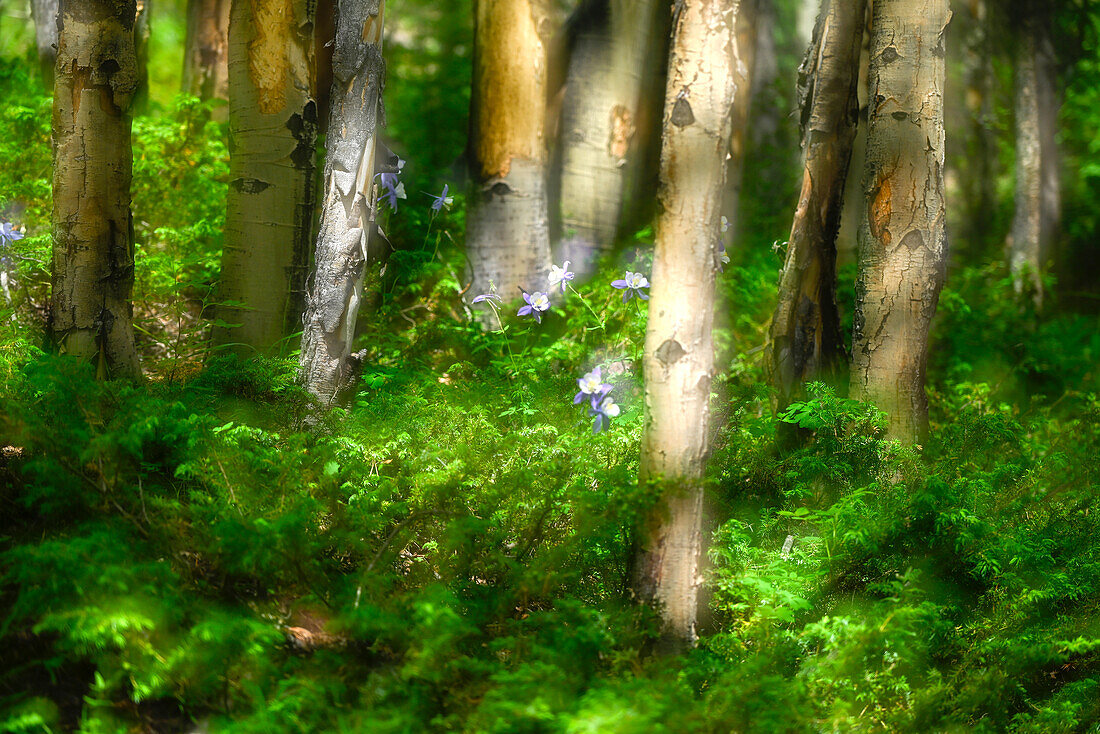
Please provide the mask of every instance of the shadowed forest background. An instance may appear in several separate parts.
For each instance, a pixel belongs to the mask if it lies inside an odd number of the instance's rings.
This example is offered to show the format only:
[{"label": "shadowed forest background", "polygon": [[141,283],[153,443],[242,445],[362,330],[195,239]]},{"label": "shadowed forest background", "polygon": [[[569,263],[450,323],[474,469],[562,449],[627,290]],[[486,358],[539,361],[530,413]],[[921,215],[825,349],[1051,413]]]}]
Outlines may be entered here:
[{"label": "shadowed forest background", "polygon": [[0,0],[0,732],[1100,732],[1100,35],[1100,4],[1086,0],[720,0],[59,0]]}]

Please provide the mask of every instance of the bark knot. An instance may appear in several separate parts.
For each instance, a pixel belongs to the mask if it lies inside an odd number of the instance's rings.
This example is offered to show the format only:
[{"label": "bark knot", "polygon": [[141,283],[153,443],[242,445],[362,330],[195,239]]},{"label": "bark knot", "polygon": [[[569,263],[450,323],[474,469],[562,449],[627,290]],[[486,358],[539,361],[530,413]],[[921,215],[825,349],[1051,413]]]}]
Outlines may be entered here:
[{"label": "bark knot", "polygon": [[674,339],[668,339],[657,348],[655,355],[665,367],[669,367],[687,354],[680,343]]}]

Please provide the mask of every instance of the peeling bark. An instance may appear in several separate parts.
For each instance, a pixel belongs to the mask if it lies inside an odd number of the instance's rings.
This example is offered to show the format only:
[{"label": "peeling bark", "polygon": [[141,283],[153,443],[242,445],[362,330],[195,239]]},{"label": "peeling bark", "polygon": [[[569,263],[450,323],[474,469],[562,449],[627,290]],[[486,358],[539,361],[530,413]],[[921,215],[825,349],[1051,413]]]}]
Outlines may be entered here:
[{"label": "peeling bark", "polygon": [[824,0],[814,37],[800,70],[804,163],[802,189],[795,214],[779,286],[779,298],[770,328],[767,363],[781,410],[795,400],[804,381],[834,377],[847,364],[836,301],[836,244],[844,203],[843,197],[858,120],[859,55],[862,46],[865,0]]},{"label": "peeling bark", "polygon": [[338,6],[336,38],[332,65],[333,77],[324,184],[324,199],[316,248],[315,271],[307,301],[300,361],[302,378],[307,390],[325,405],[334,404],[348,389],[358,361],[351,354],[377,197],[374,182],[376,138],[381,114],[381,95],[384,83],[382,44],[384,0],[342,0]]},{"label": "peeling bark", "polygon": [[[182,91],[205,100],[229,100],[228,65],[228,32],[230,13],[230,0],[189,0],[184,62],[182,78]],[[228,114],[227,107],[215,108],[213,118],[224,121]]]},{"label": "peeling bark", "polygon": [[42,72],[43,83],[46,88],[52,90],[54,85],[54,69],[57,55],[58,37],[58,0],[32,0],[31,7],[35,28],[35,35],[37,51]]},{"label": "peeling bark", "polygon": [[99,378],[140,375],[140,367],[133,336],[131,295],[134,279],[133,227],[130,206],[130,188],[132,173],[131,106],[138,82],[134,35],[136,11],[134,0],[62,0],[59,10],[59,36],[53,111],[54,176],[53,181],[53,268],[50,331],[58,351],[96,362]]},{"label": "peeling bark", "polygon": [[476,0],[475,47],[470,130],[470,157],[472,182],[467,219],[466,247],[472,286],[467,292],[472,296],[489,291],[491,282],[505,299],[517,297],[519,287],[531,291],[545,289],[550,256],[545,170],[547,155],[544,133],[547,83],[547,46],[551,24],[542,0]]},{"label": "peeling bark", "polygon": [[631,186],[630,179],[641,174],[640,159],[644,151],[639,145],[653,138],[638,130],[643,123],[646,59],[662,45],[655,34],[660,10],[668,10],[655,0],[598,0],[580,21],[571,54],[562,111],[561,134],[562,156],[560,206],[564,239],[560,258],[572,261],[576,272],[586,274],[594,264],[595,255],[610,248],[620,231],[625,193]]},{"label": "peeling bark", "polygon": [[722,196],[726,170],[725,159],[731,136],[731,111],[735,97],[737,0],[685,0],[676,4],[665,102],[657,236],[645,348],[645,399],[647,418],[642,447],[641,478],[659,481],[663,496],[638,530],[634,587],[640,599],[660,605],[665,623],[663,647],[674,649],[694,641],[702,594],[704,492],[702,483],[708,454],[709,407],[714,358],[712,336]]},{"label": "peeling bark", "polygon": [[216,326],[213,332],[214,344],[245,354],[279,352],[285,337],[300,328],[314,204],[313,181],[317,110],[312,94],[313,34],[312,2],[305,0],[232,0],[229,33],[229,75],[230,93],[229,132],[231,167],[218,313],[222,320],[239,327]]},{"label": "peeling bark", "polygon": [[853,341],[852,396],[875,404],[890,415],[890,436],[905,441],[921,441],[927,432],[927,400],[924,389],[929,330],[945,275],[947,247],[945,222],[943,90],[945,81],[944,36],[950,16],[947,0],[875,0],[873,10],[870,57],[868,149],[864,180],[867,207],[860,233],[860,259]]}]

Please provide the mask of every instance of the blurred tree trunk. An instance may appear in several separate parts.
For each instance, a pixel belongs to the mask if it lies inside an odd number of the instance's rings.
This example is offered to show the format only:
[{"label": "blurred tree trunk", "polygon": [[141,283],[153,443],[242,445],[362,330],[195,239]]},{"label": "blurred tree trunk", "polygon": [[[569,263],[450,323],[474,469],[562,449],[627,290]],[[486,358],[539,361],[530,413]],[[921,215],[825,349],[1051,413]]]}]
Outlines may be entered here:
[{"label": "blurred tree trunk", "polygon": [[317,111],[312,95],[313,33],[312,2],[305,0],[232,0],[229,33],[229,132],[231,171],[220,288],[219,322],[213,330],[214,343],[245,354],[278,352],[285,337],[300,329],[314,205],[314,163]]},{"label": "blurred tree trunk", "polygon": [[1060,219],[1060,186],[1055,138],[1058,109],[1055,87],[1057,82],[1049,30],[1050,19],[1045,11],[1036,9],[1025,18],[1016,71],[1016,168],[1015,213],[1008,242],[1010,264],[1017,293],[1030,292],[1037,306],[1041,306],[1043,297],[1042,276],[1044,263]]},{"label": "blurred tree trunk", "polygon": [[547,150],[544,130],[547,105],[547,48],[551,23],[544,0],[476,0],[475,43],[470,128],[470,162],[472,182],[467,218],[466,248],[472,285],[470,296],[488,292],[491,282],[506,300],[517,297],[519,287],[530,291],[545,290],[550,256],[546,185]]},{"label": "blurred tree trunk", "polygon": [[927,399],[924,389],[929,330],[945,275],[947,243],[945,223],[943,91],[945,81],[944,36],[950,16],[947,0],[875,0],[873,10],[870,62],[870,100],[867,160],[864,181],[867,209],[860,231],[860,257],[853,341],[852,396],[875,404],[889,414],[891,437],[907,441],[921,441],[927,430]]},{"label": "blurred tree trunk", "polygon": [[642,448],[641,478],[659,481],[663,495],[638,530],[633,586],[641,600],[660,604],[665,622],[664,647],[674,649],[694,640],[702,596],[700,591],[703,548],[704,497],[703,480],[709,448],[709,407],[714,358],[712,336],[721,208],[735,92],[737,0],[685,0],[676,4],[665,102],[657,231],[644,361],[647,419]]},{"label": "blurred tree trunk", "polygon": [[[182,79],[182,91],[206,101],[213,100],[229,101],[228,66],[228,32],[230,12],[230,0],[189,0],[187,14],[187,26]],[[227,118],[229,110],[225,106],[214,109],[213,117],[220,121]]]},{"label": "blurred tree trunk", "polygon": [[49,90],[53,90],[54,80],[54,69],[56,61],[58,40],[57,22],[58,18],[58,0],[32,0],[31,6],[35,27],[36,45],[41,68],[44,86]]},{"label": "blurred tree trunk", "polygon": [[967,0],[965,15],[959,16],[966,19],[964,63],[965,103],[969,136],[966,142],[966,166],[962,181],[963,202],[965,210],[960,239],[973,260],[982,253],[990,239],[990,214],[995,208],[995,159],[997,155],[996,142],[992,133],[993,69],[992,62],[993,52],[989,29],[990,20],[986,0]]},{"label": "blurred tree trunk", "polygon": [[133,108],[135,112],[142,112],[147,108],[150,94],[148,69],[149,53],[149,40],[151,32],[151,7],[153,0],[137,0],[135,14],[134,36],[135,50],[137,61],[137,88],[134,95]]},{"label": "blurred tree trunk", "polygon": [[357,361],[351,354],[376,203],[374,178],[377,130],[381,117],[381,93],[384,82],[382,43],[385,0],[343,0],[338,4],[335,46],[332,61],[333,76],[321,219],[316,245],[315,269],[307,299],[300,361],[303,381],[307,390],[325,405],[334,404],[345,392],[356,371]]},{"label": "blurred tree trunk", "polygon": [[631,180],[641,174],[639,140],[652,140],[652,135],[637,135],[645,88],[647,59],[664,45],[654,32],[661,10],[667,12],[667,6],[656,0],[598,0],[583,7],[571,53],[562,110],[561,136],[562,158],[560,207],[564,234],[562,257],[573,262],[578,273],[590,271],[596,253],[610,249],[621,227],[625,192],[632,187]]},{"label": "blurred tree trunk", "polygon": [[[764,95],[763,104],[756,105],[752,118],[752,126],[748,131],[752,146],[777,147],[781,126],[785,125],[789,112],[776,102],[769,91],[774,89],[779,76],[779,47],[776,33],[777,17],[776,0],[757,0],[752,10],[753,14],[752,25],[754,29],[753,57],[749,74],[751,78],[753,95]],[[814,4],[818,0],[807,0]],[[742,6],[747,4],[742,0]]]},{"label": "blurred tree trunk", "polygon": [[54,173],[53,180],[53,268],[50,328],[53,340],[60,352],[95,361],[99,378],[140,375],[140,368],[133,335],[131,294],[134,280],[133,231],[130,192],[132,171],[131,106],[137,85],[137,62],[134,39],[136,12],[134,0],[61,0],[53,114]]},{"label": "blurred tree trunk", "polygon": [[744,165],[749,139],[749,124],[752,106],[754,83],[754,68],[758,35],[758,21],[760,7],[766,0],[741,0],[737,17],[736,36],[738,64],[735,69],[735,90],[731,124],[732,129],[723,206],[723,211],[726,217],[726,234],[723,239],[727,249],[731,246],[738,228]]},{"label": "blurred tree trunk", "polygon": [[804,157],[803,181],[779,285],[779,298],[770,329],[767,362],[773,386],[777,387],[780,410],[794,401],[804,381],[836,376],[847,363],[836,302],[836,241],[843,209],[843,196],[858,120],[859,55],[862,46],[865,0],[824,0],[814,36],[799,73]]}]

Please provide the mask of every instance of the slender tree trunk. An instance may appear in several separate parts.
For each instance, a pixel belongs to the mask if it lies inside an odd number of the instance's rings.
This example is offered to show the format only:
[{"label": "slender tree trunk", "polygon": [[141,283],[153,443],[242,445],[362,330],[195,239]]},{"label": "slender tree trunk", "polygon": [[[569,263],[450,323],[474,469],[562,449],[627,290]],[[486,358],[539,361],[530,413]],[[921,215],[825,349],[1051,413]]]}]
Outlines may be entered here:
[{"label": "slender tree trunk", "polygon": [[317,111],[312,95],[313,32],[310,0],[232,0],[229,36],[230,129],[231,171],[222,266],[219,320],[239,327],[216,326],[212,335],[217,346],[231,346],[243,354],[278,352],[284,337],[300,328],[314,204],[313,180]]},{"label": "slender tree trunk", "polygon": [[927,432],[927,400],[924,389],[929,330],[945,275],[947,244],[945,224],[943,90],[945,81],[944,36],[950,17],[947,0],[874,0],[870,57],[870,101],[867,162],[863,184],[868,204],[860,234],[860,260],[853,341],[852,396],[872,402],[890,415],[890,436],[907,441],[920,441]]},{"label": "slender tree trunk", "polygon": [[782,410],[795,398],[803,382],[836,374],[847,362],[836,303],[836,243],[843,207],[843,196],[858,120],[859,55],[862,44],[865,0],[824,0],[814,37],[800,71],[804,164],[802,189],[795,214],[779,287],[779,299],[771,326],[767,361]]},{"label": "slender tree trunk", "polygon": [[301,352],[302,377],[307,390],[326,405],[333,404],[349,385],[356,362],[351,353],[375,208],[375,146],[381,109],[381,92],[384,81],[382,42],[384,0],[341,0],[337,13],[337,28],[333,62],[332,103],[326,149],[323,208],[316,246],[316,268],[307,302]]},{"label": "slender tree trunk", "polygon": [[600,0],[579,22],[580,26],[571,52],[562,117],[561,217],[564,234],[562,257],[574,262],[576,272],[588,272],[596,253],[609,249],[618,234],[622,219],[624,193],[630,176],[639,174],[637,136],[647,56],[655,51],[653,28],[658,24],[659,3],[654,0]]},{"label": "slender tree trunk", "polygon": [[100,378],[141,374],[133,335],[131,294],[134,280],[133,227],[130,206],[132,165],[130,108],[137,83],[137,62],[134,42],[135,0],[62,0],[53,112],[54,173],[53,184],[53,291],[51,309],[51,335],[60,352],[95,361]]},{"label": "slender tree trunk", "polygon": [[[749,134],[752,146],[774,146],[781,137],[780,128],[785,125],[789,114],[769,93],[775,86],[780,74],[779,64],[780,50],[777,36],[778,12],[776,0],[758,0],[754,12],[755,39],[751,72],[753,95],[764,95],[765,103],[756,105]],[[780,84],[788,83],[784,79]]]},{"label": "slender tree trunk", "polygon": [[147,108],[150,94],[148,69],[149,53],[149,41],[151,33],[151,11],[153,0],[137,0],[134,30],[134,39],[137,62],[137,88],[134,95],[133,109],[139,113]]},{"label": "slender tree trunk", "polygon": [[738,63],[735,72],[735,97],[731,123],[732,128],[723,209],[727,222],[724,243],[728,250],[737,236],[744,166],[749,140],[749,124],[752,108],[756,51],[758,35],[758,23],[759,9],[765,0],[741,0],[737,19],[736,36]]},{"label": "slender tree trunk", "polygon": [[[182,91],[205,100],[229,100],[228,67],[228,32],[230,13],[230,0],[189,0],[187,14],[187,27],[182,80]],[[215,109],[214,119],[224,120],[228,115],[227,106]]]},{"label": "slender tree trunk", "polygon": [[712,335],[721,208],[735,89],[737,0],[685,0],[676,4],[665,103],[661,165],[660,209],[645,348],[645,402],[648,416],[643,440],[641,478],[660,481],[663,495],[639,529],[634,584],[640,599],[660,604],[666,625],[664,645],[673,648],[693,641],[702,596],[700,592],[703,551],[704,492],[702,483],[709,446],[709,406],[714,357]]},{"label": "slender tree trunk", "polygon": [[1017,292],[1030,291],[1037,306],[1041,306],[1043,297],[1042,277],[1044,264],[1059,218],[1060,196],[1055,139],[1057,112],[1053,58],[1046,26],[1048,22],[1043,11],[1035,11],[1025,20],[1016,72],[1016,168],[1015,213],[1008,242],[1010,264]]},{"label": "slender tree trunk", "polygon": [[547,153],[544,135],[547,81],[547,45],[551,24],[542,0],[476,0],[475,49],[471,110],[470,155],[472,182],[467,219],[466,247],[472,286],[470,296],[488,292],[492,283],[505,298],[518,297],[518,287],[531,291],[545,290],[550,257],[545,170]]},{"label": "slender tree trunk", "polygon": [[965,174],[961,177],[965,210],[960,237],[972,259],[984,251],[989,240],[990,216],[995,204],[995,173],[996,143],[991,130],[993,90],[992,46],[990,37],[988,10],[985,0],[968,0],[966,5],[965,66],[965,104],[967,116],[968,137],[965,153]]},{"label": "slender tree trunk", "polygon": [[54,69],[57,55],[58,35],[57,25],[58,7],[58,0],[32,0],[31,6],[35,27],[36,45],[39,58],[44,86],[52,91],[54,83]]},{"label": "slender tree trunk", "polygon": [[868,118],[869,112],[868,88],[871,24],[871,10],[872,0],[867,0],[863,34],[864,40],[860,53],[859,80],[857,85],[859,110],[858,121],[843,197],[843,210],[836,242],[838,269],[856,263],[858,250],[858,234],[864,214],[866,203],[862,188],[863,173],[866,167]]}]

